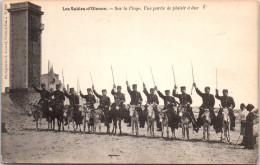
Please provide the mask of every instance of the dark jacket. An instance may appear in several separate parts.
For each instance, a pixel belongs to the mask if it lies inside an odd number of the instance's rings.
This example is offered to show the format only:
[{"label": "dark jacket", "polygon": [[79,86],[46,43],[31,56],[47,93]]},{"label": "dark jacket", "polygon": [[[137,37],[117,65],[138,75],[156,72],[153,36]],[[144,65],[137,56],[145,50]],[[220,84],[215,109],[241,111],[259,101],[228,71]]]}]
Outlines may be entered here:
[{"label": "dark jacket", "polygon": [[141,95],[140,92],[136,91],[132,91],[129,86],[128,88],[127,86],[127,90],[130,95],[131,99],[130,105],[131,103],[131,105],[135,105],[140,104],[140,102],[144,101],[143,100]]},{"label": "dark jacket", "polygon": [[103,108],[108,108],[110,105],[111,104],[110,99],[108,96],[105,96],[99,95],[95,90],[93,91],[96,96],[96,97],[100,99],[100,106]]},{"label": "dark jacket", "polygon": [[73,94],[70,94],[66,92],[68,91],[64,91],[64,95],[68,98],[71,106],[74,106],[79,104],[79,97],[77,95]]},{"label": "dark jacket", "polygon": [[147,97],[147,103],[150,104],[154,103],[159,104],[159,101],[157,95],[148,93],[147,89],[145,88],[144,87],[144,91],[143,91]]},{"label": "dark jacket", "polygon": [[211,94],[203,93],[197,88],[196,87],[196,92],[201,98],[202,96],[202,100],[203,102],[201,106],[202,108],[206,108],[213,109],[215,104],[215,99],[213,95]]},{"label": "dark jacket", "polygon": [[54,96],[54,99],[55,103],[63,103],[65,100],[65,96],[63,92],[59,90],[57,90],[53,92],[49,95],[52,96]]},{"label": "dark jacket", "polygon": [[175,107],[176,106],[176,102],[175,98],[171,96],[167,96],[163,95],[160,91],[157,91],[158,95],[164,100],[164,109],[168,107],[169,104],[168,105],[168,101],[171,105],[172,103]]},{"label": "dark jacket", "polygon": [[94,108],[94,104],[96,103],[96,99],[94,95],[90,94],[91,95],[83,95],[80,91],[80,96],[86,100],[87,101],[85,102],[90,104],[90,108]]},{"label": "dark jacket", "polygon": [[188,94],[177,94],[176,91],[177,90],[173,90],[173,96],[178,98],[181,105],[188,104],[186,103],[192,104],[192,99],[190,95]]},{"label": "dark jacket", "polygon": [[232,108],[232,110],[235,106],[235,103],[233,98],[229,96],[225,97],[226,96],[219,96],[218,91],[215,96],[219,101],[220,99],[221,105],[223,108]]}]

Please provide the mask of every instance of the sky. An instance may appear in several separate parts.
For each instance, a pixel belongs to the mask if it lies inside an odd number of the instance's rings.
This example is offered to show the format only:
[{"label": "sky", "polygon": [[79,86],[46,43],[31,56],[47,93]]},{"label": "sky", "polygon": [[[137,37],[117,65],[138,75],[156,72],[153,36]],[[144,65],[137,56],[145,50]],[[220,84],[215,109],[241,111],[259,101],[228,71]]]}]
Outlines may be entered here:
[{"label": "sky", "polygon": [[[131,101],[126,89],[126,79],[131,84],[138,84],[138,89],[142,94],[143,99],[147,100],[142,91],[142,82],[140,75],[148,88],[154,87],[150,68],[151,66],[156,85],[162,91],[168,89],[172,90],[174,86],[174,81],[171,67],[173,66],[175,74],[177,86],[186,86],[189,94],[193,83],[191,64],[193,64],[194,80],[201,91],[206,86],[211,86],[211,93],[215,94],[216,85],[219,90],[229,89],[229,95],[233,97],[238,109],[240,103],[251,103],[258,107],[258,63],[257,16],[257,1],[241,1],[163,1],[159,2],[153,1],[94,1],[77,1],[73,2],[63,1],[58,2],[44,1],[30,1],[41,6],[43,11],[42,22],[45,26],[42,35],[42,73],[47,73],[49,59],[53,65],[55,72],[59,74],[61,79],[63,69],[65,83],[77,89],[77,77],[83,94],[91,85],[90,72],[96,89],[100,94],[102,89],[107,89],[112,100],[111,91],[113,84],[111,66],[113,67],[115,83],[123,87],[122,91],[126,94],[127,104]],[[127,7],[132,6],[136,7],[151,6],[198,6],[200,10],[164,11],[114,11],[63,11],[62,9],[68,7],[90,7],[88,6],[101,7]],[[193,91],[192,97],[194,106],[199,106],[202,102],[201,98]],[[5,87],[9,84],[8,79],[3,81]],[[217,100],[215,107],[220,104]],[[163,104],[161,98],[159,104]]]}]

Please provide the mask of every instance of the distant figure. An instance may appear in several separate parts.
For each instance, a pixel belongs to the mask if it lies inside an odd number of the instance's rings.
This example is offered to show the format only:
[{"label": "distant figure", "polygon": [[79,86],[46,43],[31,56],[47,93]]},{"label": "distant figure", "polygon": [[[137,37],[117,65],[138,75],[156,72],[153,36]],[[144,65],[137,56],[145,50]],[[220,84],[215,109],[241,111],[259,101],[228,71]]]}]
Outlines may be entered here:
[{"label": "distant figure", "polygon": [[245,133],[246,119],[246,118],[248,114],[247,108],[246,110],[245,106],[246,107],[244,103],[243,103],[241,104],[240,105],[240,111],[241,109],[239,116],[240,114],[240,121],[241,125],[240,130],[240,136],[241,134],[243,138],[241,143],[237,145],[243,145],[245,144],[244,139],[245,141],[244,137]]},{"label": "distant figure", "polygon": [[255,139],[255,137],[253,135],[253,127],[254,113],[251,111],[255,108],[254,107],[252,104],[248,104],[246,107],[247,111],[249,111],[249,112],[246,118],[245,132],[244,141],[244,148],[247,149],[254,149]]}]

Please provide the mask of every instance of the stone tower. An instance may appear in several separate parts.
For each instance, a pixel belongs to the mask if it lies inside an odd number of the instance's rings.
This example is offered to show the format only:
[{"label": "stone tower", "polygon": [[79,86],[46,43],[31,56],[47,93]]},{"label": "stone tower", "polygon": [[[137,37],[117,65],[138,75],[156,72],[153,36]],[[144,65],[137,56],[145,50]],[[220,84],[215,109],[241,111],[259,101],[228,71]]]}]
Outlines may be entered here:
[{"label": "stone tower", "polygon": [[32,84],[34,84],[38,87],[40,86],[41,66],[41,34],[44,27],[41,21],[41,17],[43,14],[41,7],[36,5],[29,2],[24,2],[20,3],[14,3],[10,4],[10,9],[7,10],[10,12],[10,90],[26,90],[30,89]]}]

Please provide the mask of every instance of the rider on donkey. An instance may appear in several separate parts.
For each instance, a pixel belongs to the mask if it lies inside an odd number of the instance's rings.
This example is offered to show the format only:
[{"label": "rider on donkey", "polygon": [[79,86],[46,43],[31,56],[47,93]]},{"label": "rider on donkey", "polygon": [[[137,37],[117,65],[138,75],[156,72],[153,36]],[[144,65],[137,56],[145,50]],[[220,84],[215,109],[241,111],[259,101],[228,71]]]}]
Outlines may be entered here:
[{"label": "rider on donkey", "polygon": [[196,91],[197,94],[201,97],[203,102],[201,106],[199,108],[200,112],[199,110],[199,115],[197,119],[197,129],[199,129],[202,125],[203,124],[202,121],[201,117],[203,114],[205,109],[209,109],[211,120],[212,118],[212,123],[210,123],[214,125],[212,126],[216,126],[214,124],[215,115],[214,111],[215,99],[213,95],[211,94],[210,93],[210,87],[205,87],[205,93],[202,93],[198,88],[194,82],[193,85],[195,87]]},{"label": "rider on donkey", "polygon": [[49,114],[50,116],[49,111],[49,102],[51,97],[50,93],[46,88],[46,87],[45,83],[42,83],[41,86],[42,89],[38,89],[33,83],[32,86],[35,90],[36,91],[39,93],[40,93],[40,97],[41,97],[38,103],[39,104],[43,105],[42,106],[43,115],[44,113],[47,117],[46,118],[47,121]]},{"label": "rider on donkey", "polygon": [[92,87],[93,91],[96,96],[96,97],[100,99],[100,104],[98,108],[102,109],[103,112],[105,117],[105,124],[107,127],[107,133],[109,133],[109,123],[113,122],[112,121],[110,117],[109,116],[109,107],[111,103],[110,99],[107,95],[107,90],[105,89],[102,90],[102,95],[98,94],[94,88],[94,84]]},{"label": "rider on donkey", "polygon": [[153,103],[157,104],[156,106],[154,106],[155,117],[157,124],[157,128],[161,128],[161,126],[159,122],[159,113],[157,108],[158,103],[159,104],[158,96],[155,94],[155,90],[154,88],[150,88],[150,93],[148,92],[145,84],[143,82],[143,91],[144,93],[147,97],[147,103],[150,104],[155,104]]},{"label": "rider on donkey", "polygon": [[79,110],[79,99],[78,94],[77,96],[74,90],[74,88],[70,88],[70,93],[67,92],[65,88],[63,88],[64,94],[69,100],[70,104],[70,108],[73,108],[74,110],[73,120],[77,123],[75,124],[82,124],[82,116]]},{"label": "rider on donkey", "polygon": [[184,86],[181,87],[181,94],[177,94],[176,90],[177,88],[177,87],[175,84],[173,91],[173,96],[178,98],[181,105],[186,105],[187,107],[187,109],[190,115],[193,126],[193,128],[195,131],[199,131],[197,129],[197,125],[196,120],[194,114],[192,110],[192,107],[190,106],[192,103],[192,99],[190,95],[186,93],[186,87]]},{"label": "rider on donkey", "polygon": [[[125,98],[125,94],[124,94],[121,92],[122,88],[121,86],[117,86],[117,88],[115,84],[113,84],[113,90],[112,88],[111,93],[114,97],[114,103],[112,103],[111,108],[111,113],[114,113],[114,111],[118,103],[119,109],[119,113],[121,114],[117,114],[115,115],[118,115],[123,118],[125,123],[129,123],[130,122],[129,115],[128,115],[126,110],[124,104],[126,100]],[[113,114],[111,115],[114,116],[115,114]]]},{"label": "rider on donkey", "polygon": [[[80,96],[85,99],[86,103],[88,107],[89,108],[93,111],[95,109],[94,106],[95,102],[96,104],[96,99],[94,95],[92,93],[92,89],[90,88],[88,88],[87,91],[88,94],[87,95],[83,95],[81,91],[80,92]],[[91,116],[90,120],[89,118],[90,122],[89,120],[90,124],[88,125],[93,126],[94,124],[94,118]]]},{"label": "rider on donkey", "polygon": [[[216,94],[215,97],[219,100],[220,100],[222,108],[219,109],[221,110],[219,110],[217,118],[220,119],[222,115],[223,108],[228,108],[229,112],[230,119],[231,123],[230,128],[231,126],[230,130],[234,131],[235,123],[235,118],[236,118],[234,114],[233,110],[235,106],[235,103],[233,98],[229,96],[228,95],[228,90],[226,89],[223,90],[223,96],[219,96],[219,92],[217,88],[216,90]],[[221,122],[219,122],[220,121],[222,120],[218,120],[218,121],[218,125],[217,123],[218,130],[216,130],[217,134],[220,130],[218,129],[222,127],[222,126]]]},{"label": "rider on donkey", "polygon": [[[132,86],[133,90],[132,91],[129,85],[128,81],[126,81],[127,89],[128,93],[130,94],[131,100],[130,105],[132,105],[141,106],[136,109],[138,110],[137,111],[140,117],[140,119],[139,117],[140,121],[142,121],[142,116],[143,118],[142,112],[141,105],[143,100],[140,92],[138,91],[137,90],[137,84],[133,84]],[[140,122],[140,127],[144,127],[144,123],[145,122]],[[130,121],[128,126],[131,126],[131,122]]]},{"label": "rider on donkey", "polygon": [[61,115],[63,115],[63,110],[64,106],[65,96],[63,92],[61,91],[60,90],[60,84],[56,84],[56,90],[51,93],[50,96],[54,96],[54,99],[55,109],[58,110]]},{"label": "rider on donkey", "polygon": [[[172,109],[174,105],[175,107],[177,103],[174,97],[170,96],[170,90],[165,90],[165,95],[163,95],[157,87],[156,85],[155,88],[155,89],[160,97],[164,100],[164,105],[163,110],[168,109]],[[158,130],[156,131],[162,131],[160,123],[159,124],[158,126],[157,124],[157,128]],[[172,121],[177,123],[175,124],[178,128],[178,121],[174,120],[176,121]],[[170,111],[168,112],[173,112],[174,111]],[[171,114],[173,113],[169,113]],[[171,121],[170,123],[172,123]]]}]

